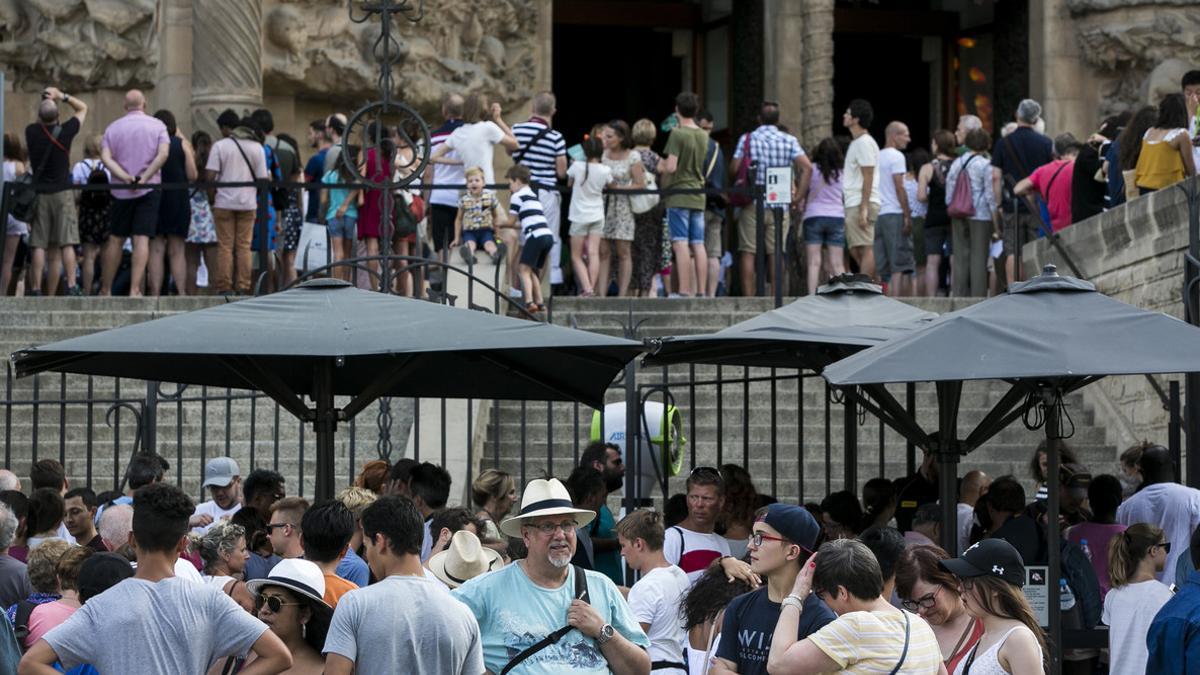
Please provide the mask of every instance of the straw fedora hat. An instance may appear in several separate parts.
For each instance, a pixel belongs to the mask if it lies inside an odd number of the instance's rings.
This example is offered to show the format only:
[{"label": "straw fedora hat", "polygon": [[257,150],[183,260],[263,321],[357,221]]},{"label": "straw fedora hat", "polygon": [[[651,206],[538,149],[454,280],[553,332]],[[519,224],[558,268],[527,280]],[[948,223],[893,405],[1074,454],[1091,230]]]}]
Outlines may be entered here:
[{"label": "straw fedora hat", "polygon": [[521,537],[521,527],[527,519],[552,515],[576,515],[579,527],[587,525],[595,518],[595,512],[574,508],[570,495],[566,488],[557,478],[531,480],[527,485],[523,494],[519,513],[504,520],[499,527],[502,533],[511,537]]},{"label": "straw fedora hat", "polygon": [[503,562],[499,553],[489,548],[483,547],[478,537],[469,531],[461,530],[454,533],[448,548],[433,555],[428,562],[428,567],[435,576],[450,587],[456,588],[475,577],[503,566]]}]

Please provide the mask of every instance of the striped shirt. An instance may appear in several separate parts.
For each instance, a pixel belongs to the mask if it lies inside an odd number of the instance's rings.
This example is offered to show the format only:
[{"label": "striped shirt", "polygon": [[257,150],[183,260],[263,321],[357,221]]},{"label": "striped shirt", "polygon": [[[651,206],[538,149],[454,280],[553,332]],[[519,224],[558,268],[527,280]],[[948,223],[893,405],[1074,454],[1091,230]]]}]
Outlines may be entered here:
[{"label": "striped shirt", "polygon": [[[460,185],[465,183],[463,165],[433,164],[433,184]],[[431,134],[430,149],[431,155],[436,152],[438,148],[455,130],[463,125],[463,121],[460,119],[448,120]],[[434,204],[457,207],[459,193],[459,189],[436,189],[431,191],[429,203]],[[445,156],[450,159],[459,159],[458,153],[451,151]]]},{"label": "striped shirt", "polygon": [[905,615],[907,613],[910,627],[908,649],[898,673],[930,675],[937,673],[942,663],[942,656],[937,639],[927,622],[919,616],[899,610],[883,611],[855,611],[840,615],[837,619],[806,638],[834,662],[843,673],[877,673],[885,675],[893,672],[904,652],[905,636]]},{"label": "striped shirt", "polygon": [[541,185],[554,185],[557,177],[556,168],[556,159],[566,155],[565,140],[561,133],[552,129],[540,137],[534,145],[530,145],[538,134],[549,127],[546,121],[536,116],[527,121],[513,125],[512,132],[520,147],[513,155],[520,157],[519,163],[530,168],[532,181]]},{"label": "striped shirt", "polygon": [[524,237],[526,241],[539,236],[548,235],[553,236],[545,217],[543,207],[537,196],[529,186],[526,186],[511,196],[510,213],[519,218]]}]

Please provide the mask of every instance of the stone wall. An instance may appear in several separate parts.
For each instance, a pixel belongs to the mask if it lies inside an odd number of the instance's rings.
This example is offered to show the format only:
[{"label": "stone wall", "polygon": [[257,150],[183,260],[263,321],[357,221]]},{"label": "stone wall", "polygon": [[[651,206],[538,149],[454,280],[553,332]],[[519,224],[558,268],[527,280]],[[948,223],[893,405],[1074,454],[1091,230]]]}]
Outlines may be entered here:
[{"label": "stone wall", "polygon": [[[1188,204],[1183,185],[1200,191],[1200,178],[1193,178],[1185,183],[1150,194],[1060,231],[1060,241],[1084,277],[1096,284],[1098,290],[1114,298],[1147,310],[1162,312],[1179,318],[1183,316],[1182,290],[1185,254],[1188,244]],[[1108,442],[1120,448],[1144,438],[1165,444],[1168,416],[1160,400],[1143,376],[1109,377],[1084,389],[1086,399],[1108,430]],[[1060,274],[1070,274],[1070,269],[1044,238],[1024,246],[1023,259],[1027,276],[1038,273],[1045,263],[1057,264]],[[1158,377],[1165,391],[1170,379],[1183,380],[1180,375]]]}]

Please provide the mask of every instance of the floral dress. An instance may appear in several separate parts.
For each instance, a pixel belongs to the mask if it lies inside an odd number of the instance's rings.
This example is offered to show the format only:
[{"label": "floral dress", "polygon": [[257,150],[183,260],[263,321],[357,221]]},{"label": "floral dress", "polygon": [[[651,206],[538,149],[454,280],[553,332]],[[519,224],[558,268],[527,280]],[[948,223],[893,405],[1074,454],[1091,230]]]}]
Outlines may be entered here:
[{"label": "floral dress", "polygon": [[[644,213],[634,215],[636,227],[633,248],[633,276],[631,282],[633,288],[646,292],[652,290],[654,278],[663,268],[664,222],[664,207],[661,199],[658,205]],[[643,166],[648,175],[657,175],[657,167],[660,157],[654,151],[647,149],[640,152]],[[669,256],[669,241],[667,247]]]},{"label": "floral dress", "polygon": [[192,244],[206,245],[218,243],[211,207],[206,192],[195,188],[191,193],[191,217],[186,242]]},{"label": "floral dress", "polygon": [[[602,235],[604,239],[630,241],[635,239],[635,221],[630,202],[629,196],[622,194],[607,194],[605,200],[605,220]],[[621,187],[629,187],[632,183],[631,167],[641,159],[640,154],[632,150],[622,159],[613,159],[607,156],[602,158],[602,163],[612,169],[612,184]]]}]

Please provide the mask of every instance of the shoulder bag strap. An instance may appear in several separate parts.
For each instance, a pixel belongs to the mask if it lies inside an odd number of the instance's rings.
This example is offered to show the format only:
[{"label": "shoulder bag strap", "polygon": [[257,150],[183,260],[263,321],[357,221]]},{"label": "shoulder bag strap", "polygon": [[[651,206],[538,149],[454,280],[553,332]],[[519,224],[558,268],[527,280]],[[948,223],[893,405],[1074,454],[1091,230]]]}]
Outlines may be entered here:
[{"label": "shoulder bag strap", "polygon": [[711,175],[717,162],[720,149],[718,144],[714,144],[711,149],[712,150],[710,159],[707,167],[705,171],[705,179],[707,180]]},{"label": "shoulder bag strap", "polygon": [[1019,155],[1012,146],[1010,136],[1005,136],[1004,139],[1006,149],[1016,162],[1019,170],[1027,176],[1028,176],[1030,172],[1026,170],[1024,162],[1021,159]]},{"label": "shoulder bag strap", "polygon": [[515,164],[520,162],[524,157],[526,153],[552,130],[549,126],[545,126],[536,134],[532,138],[528,144],[520,148],[513,156],[513,160]]},{"label": "shoulder bag strap", "polygon": [[257,180],[261,177],[257,176],[257,171],[240,145],[239,139],[231,137],[230,139],[233,143],[242,157],[250,171],[251,176],[253,180]]},{"label": "shoulder bag strap", "polygon": [[[560,639],[574,628],[568,625],[554,631],[538,642],[525,649],[506,664],[499,675],[505,675],[522,662],[537,653],[561,640]],[[588,602],[589,598],[585,571],[576,565],[572,565],[575,580],[574,584],[575,598]]]},{"label": "shoulder bag strap", "polygon": [[896,675],[900,670],[906,659],[910,641],[910,620],[908,612],[901,610],[905,618],[905,640],[903,650],[899,660],[895,667],[891,671],[890,675]]},{"label": "shoulder bag strap", "polygon": [[[32,172],[31,178],[40,175],[44,170],[53,151],[53,148],[48,148],[46,152],[42,157],[39,163],[36,171]],[[43,131],[49,138],[54,145],[65,150],[61,144],[56,140],[61,132],[61,126],[56,125],[52,133],[46,131],[45,125],[40,125]]]},{"label": "shoulder bag strap", "polygon": [[1044,197],[1048,200],[1050,195],[1051,188],[1055,180],[1062,171],[1070,162],[1064,162],[1055,172],[1050,179],[1047,184],[1045,193]]}]

